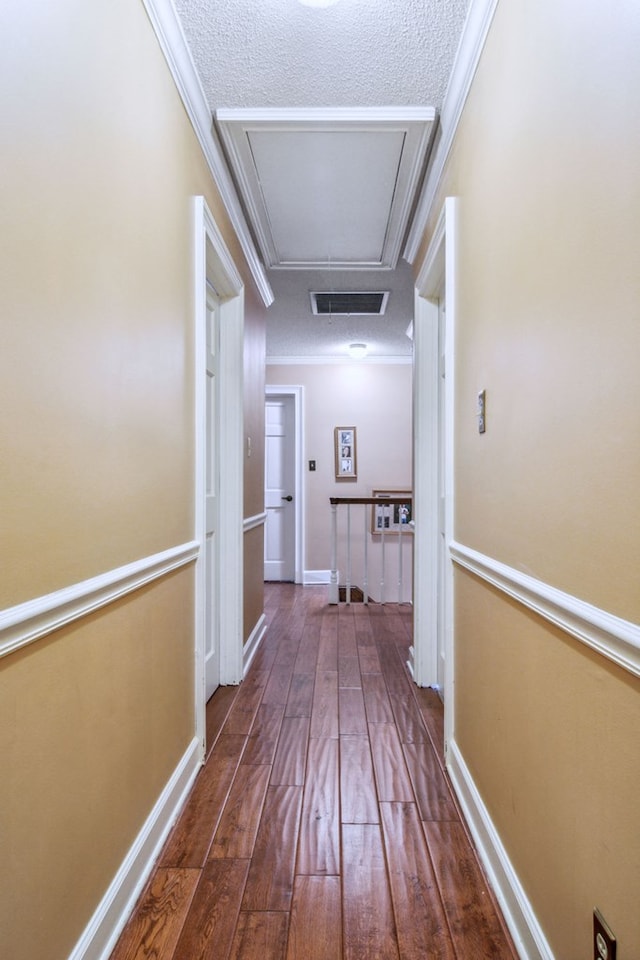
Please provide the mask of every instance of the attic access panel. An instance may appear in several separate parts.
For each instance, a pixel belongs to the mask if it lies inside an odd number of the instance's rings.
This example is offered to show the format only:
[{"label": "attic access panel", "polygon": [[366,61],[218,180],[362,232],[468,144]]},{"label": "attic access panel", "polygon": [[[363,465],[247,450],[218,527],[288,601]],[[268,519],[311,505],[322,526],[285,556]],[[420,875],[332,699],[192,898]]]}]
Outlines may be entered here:
[{"label": "attic access panel", "polygon": [[232,169],[266,265],[273,268],[395,268],[425,164],[435,118],[433,107],[417,108],[343,108],[236,110],[217,110],[216,119]]},{"label": "attic access panel", "polygon": [[312,314],[316,315],[337,316],[379,316],[384,315],[390,291],[374,292],[358,292],[327,291],[323,292],[310,292]]}]

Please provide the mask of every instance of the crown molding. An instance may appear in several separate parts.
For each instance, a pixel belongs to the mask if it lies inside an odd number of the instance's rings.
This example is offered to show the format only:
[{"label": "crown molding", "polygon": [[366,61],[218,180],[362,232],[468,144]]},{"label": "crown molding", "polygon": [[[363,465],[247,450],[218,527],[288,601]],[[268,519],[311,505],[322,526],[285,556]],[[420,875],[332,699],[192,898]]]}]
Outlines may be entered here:
[{"label": "crown molding", "polygon": [[143,0],[144,6],[193,128],[204,154],[214,181],[238,238],[255,284],[266,307],[273,303],[274,296],[265,271],[252,238],[219,144],[213,132],[213,119],[181,26],[171,0]]},{"label": "crown molding", "polygon": [[355,360],[347,356],[266,356],[266,366],[287,365],[350,365],[359,366],[392,364],[393,365],[409,365],[413,363],[413,355],[391,356],[368,356],[359,360]]},{"label": "crown molding", "polygon": [[442,176],[457,130],[460,120],[499,0],[471,0],[446,93],[440,117],[440,137],[416,210],[407,239],[403,256],[410,264],[414,263],[429,219]]}]

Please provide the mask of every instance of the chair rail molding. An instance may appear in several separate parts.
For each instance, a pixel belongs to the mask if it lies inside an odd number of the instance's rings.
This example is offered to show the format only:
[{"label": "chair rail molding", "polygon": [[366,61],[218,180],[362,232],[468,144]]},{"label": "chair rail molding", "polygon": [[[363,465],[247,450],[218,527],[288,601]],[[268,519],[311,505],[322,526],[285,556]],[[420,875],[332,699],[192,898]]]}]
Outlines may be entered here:
[{"label": "chair rail molding", "polygon": [[564,631],[634,675],[640,677],[640,625],[623,619],[545,583],[457,542],[451,542],[450,555],[455,564],[466,569],[538,614]]},{"label": "chair rail molding", "polygon": [[245,533],[249,531],[265,524],[267,516],[266,510],[258,514],[244,519],[243,524],[243,530]]},{"label": "chair rail molding", "polygon": [[96,610],[197,559],[199,548],[198,541],[191,541],[111,570],[97,576],[4,610],[0,612],[0,657],[5,656]]}]

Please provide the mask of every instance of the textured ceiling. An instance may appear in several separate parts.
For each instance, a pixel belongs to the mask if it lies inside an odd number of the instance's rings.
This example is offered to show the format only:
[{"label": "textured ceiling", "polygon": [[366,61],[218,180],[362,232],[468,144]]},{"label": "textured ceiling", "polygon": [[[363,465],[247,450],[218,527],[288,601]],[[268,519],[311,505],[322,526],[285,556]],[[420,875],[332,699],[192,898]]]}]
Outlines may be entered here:
[{"label": "textured ceiling", "polygon": [[[212,115],[220,108],[430,106],[440,111],[466,14],[469,0],[342,0],[327,8],[307,7],[294,0],[174,0]],[[402,260],[395,271],[335,271],[329,282],[326,273],[303,271],[270,271],[270,280],[276,300],[267,313],[267,356],[333,357],[343,355],[348,342],[362,339],[371,345],[371,356],[409,356],[412,348],[405,331],[413,316],[413,282],[409,267]],[[332,318],[330,322],[311,314],[308,292],[327,288],[346,290],[392,290],[385,318]]]},{"label": "textured ceiling", "polygon": [[[411,266],[404,261],[400,261],[396,271],[294,271],[272,270],[268,275],[275,297],[275,304],[270,308],[267,332],[267,353],[269,357],[295,357],[316,356],[345,358],[349,342],[367,342],[370,359],[396,357],[409,358],[411,354],[411,342],[405,333],[413,317],[413,284]],[[320,317],[312,315],[309,295],[310,291],[327,291],[332,289],[379,291],[391,290],[385,313],[381,317],[341,316]]]},{"label": "textured ceiling", "polygon": [[329,8],[306,7],[294,0],[174,0],[211,107],[430,105],[440,109],[468,4],[467,0],[343,0]]}]

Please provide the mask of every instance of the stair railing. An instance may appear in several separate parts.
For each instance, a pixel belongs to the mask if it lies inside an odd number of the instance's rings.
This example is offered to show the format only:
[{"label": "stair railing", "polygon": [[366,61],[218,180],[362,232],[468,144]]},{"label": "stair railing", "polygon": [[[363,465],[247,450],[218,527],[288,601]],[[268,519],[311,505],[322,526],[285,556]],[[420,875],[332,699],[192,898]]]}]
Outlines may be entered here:
[{"label": "stair railing", "polygon": [[[409,507],[408,516],[412,515],[412,497],[406,494],[402,496],[366,497],[331,497],[331,565],[329,589],[329,604],[340,603],[339,560],[344,561],[345,589],[345,603],[351,604],[353,584],[352,508],[362,507],[363,528],[362,555],[362,584],[363,602],[368,604],[370,597],[369,571],[370,557],[370,539],[375,544],[374,548],[378,554],[379,581],[377,585],[380,604],[386,601],[389,556],[396,553],[397,603],[412,602],[411,583],[407,600],[404,585],[406,542],[413,534],[413,521],[393,525],[393,530],[386,528],[386,523],[382,523],[379,530],[368,520],[376,508],[383,509],[397,505],[401,508]],[[346,538],[343,554],[339,557],[339,513],[344,515]]]}]

